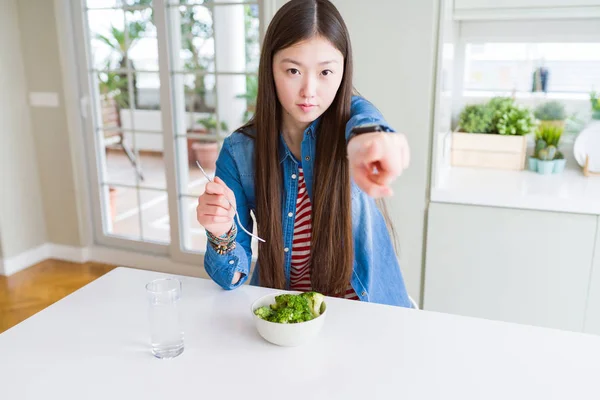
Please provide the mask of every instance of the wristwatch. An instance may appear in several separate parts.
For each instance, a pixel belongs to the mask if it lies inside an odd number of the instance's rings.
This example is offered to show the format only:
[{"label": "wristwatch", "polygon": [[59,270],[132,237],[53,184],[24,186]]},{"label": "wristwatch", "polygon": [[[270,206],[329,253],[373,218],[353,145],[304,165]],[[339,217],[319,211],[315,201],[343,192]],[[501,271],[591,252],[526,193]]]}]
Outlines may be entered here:
[{"label": "wristwatch", "polygon": [[388,132],[389,130],[388,128],[380,124],[364,124],[366,125],[361,125],[353,127],[350,134],[348,138],[348,142],[354,137],[360,135],[360,134],[376,132]]}]

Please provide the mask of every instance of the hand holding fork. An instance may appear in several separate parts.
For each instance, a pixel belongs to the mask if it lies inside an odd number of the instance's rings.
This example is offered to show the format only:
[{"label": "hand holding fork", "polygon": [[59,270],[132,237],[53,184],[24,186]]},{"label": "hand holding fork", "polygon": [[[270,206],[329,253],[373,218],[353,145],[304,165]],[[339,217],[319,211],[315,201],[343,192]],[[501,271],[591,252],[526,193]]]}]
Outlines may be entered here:
[{"label": "hand holding fork", "polygon": [[265,243],[265,240],[247,231],[241,222],[236,206],[236,200],[233,191],[227,186],[223,180],[216,176],[213,181],[197,160],[197,165],[208,180],[205,191],[198,199],[197,214],[197,220],[205,229],[215,236],[220,236],[229,232],[232,226],[234,216],[237,217],[239,227],[251,236]]}]

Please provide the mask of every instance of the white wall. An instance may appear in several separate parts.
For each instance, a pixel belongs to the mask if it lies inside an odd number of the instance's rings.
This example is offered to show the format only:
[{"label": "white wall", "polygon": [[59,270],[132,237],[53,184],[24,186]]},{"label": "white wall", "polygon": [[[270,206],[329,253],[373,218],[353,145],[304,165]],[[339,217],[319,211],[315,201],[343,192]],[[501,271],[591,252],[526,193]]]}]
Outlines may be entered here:
[{"label": "white wall", "polygon": [[81,246],[74,175],[75,173],[71,156],[71,147],[63,87],[63,81],[54,5],[54,1],[42,0],[17,1],[23,68],[29,92],[47,92],[55,94],[58,98],[58,104],[54,107],[31,107],[31,128],[37,152],[42,197],[48,237],[48,241],[58,244],[74,246]]},{"label": "white wall", "polygon": [[42,244],[46,241],[46,229],[38,170],[37,154],[30,121],[31,113],[28,103],[27,88],[21,43],[16,0],[8,0],[3,2],[2,12],[0,12],[0,183],[0,224],[2,257],[9,258]]},{"label": "white wall", "polygon": [[416,299],[420,298],[423,254],[424,225],[427,202],[433,110],[433,100],[437,51],[439,2],[435,0],[405,1],[371,0],[367,3],[359,0],[334,0],[348,26],[351,36],[354,54],[355,76],[355,85],[360,92],[380,109],[390,124],[397,130],[406,134],[411,148],[411,166],[394,185],[395,196],[389,200],[389,210],[399,235],[402,268],[409,292]]}]

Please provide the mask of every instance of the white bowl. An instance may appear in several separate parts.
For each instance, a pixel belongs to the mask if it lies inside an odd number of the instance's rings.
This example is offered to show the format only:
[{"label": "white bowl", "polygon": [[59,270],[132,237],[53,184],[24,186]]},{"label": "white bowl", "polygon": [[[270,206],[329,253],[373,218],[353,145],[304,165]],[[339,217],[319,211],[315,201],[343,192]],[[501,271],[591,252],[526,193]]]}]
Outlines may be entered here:
[{"label": "white bowl", "polygon": [[288,324],[277,323],[264,320],[254,314],[255,310],[261,307],[270,305],[275,303],[275,297],[284,293],[274,293],[262,297],[258,299],[252,304],[251,311],[259,334],[267,341],[276,345],[290,347],[302,345],[314,339],[319,333],[324,324],[326,315],[327,308],[324,301],[324,311],[317,318],[304,322]]}]

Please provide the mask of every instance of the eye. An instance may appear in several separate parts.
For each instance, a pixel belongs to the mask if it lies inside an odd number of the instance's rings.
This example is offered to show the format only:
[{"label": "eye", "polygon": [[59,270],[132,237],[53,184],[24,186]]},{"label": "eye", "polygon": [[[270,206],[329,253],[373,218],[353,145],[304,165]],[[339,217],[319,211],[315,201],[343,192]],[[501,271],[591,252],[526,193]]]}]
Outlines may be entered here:
[{"label": "eye", "polygon": [[294,68],[291,68],[286,71],[292,75],[296,75],[300,73],[300,71]]},{"label": "eye", "polygon": [[333,73],[331,70],[325,70],[320,73],[324,76],[325,76],[329,75]]}]

